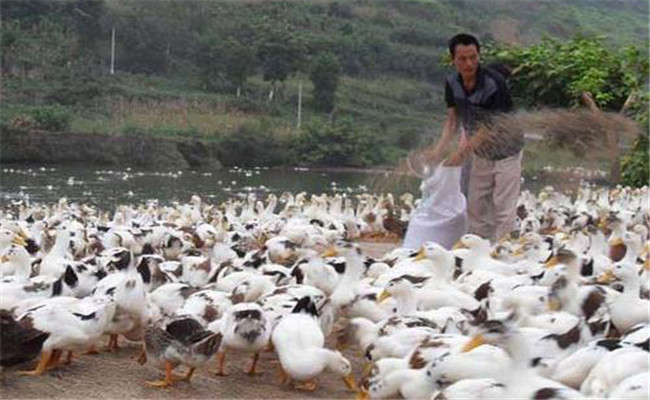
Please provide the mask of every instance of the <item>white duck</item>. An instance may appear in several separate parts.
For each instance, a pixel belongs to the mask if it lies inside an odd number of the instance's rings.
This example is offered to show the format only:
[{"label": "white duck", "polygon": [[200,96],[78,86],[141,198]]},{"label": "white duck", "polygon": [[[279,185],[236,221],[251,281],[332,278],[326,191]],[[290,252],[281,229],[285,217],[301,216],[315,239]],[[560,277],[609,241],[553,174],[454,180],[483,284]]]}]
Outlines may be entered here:
[{"label": "white duck", "polygon": [[55,244],[48,254],[43,259],[40,265],[40,275],[48,275],[57,278],[61,276],[65,269],[66,262],[71,261],[73,258],[70,252],[71,234],[66,228],[57,233]]},{"label": "white duck", "polygon": [[591,370],[581,385],[580,390],[586,396],[606,397],[612,393],[618,385],[622,383],[624,379],[643,372],[647,373],[650,368],[650,359],[648,356],[648,352],[635,347],[622,347],[604,355]]},{"label": "white duck", "polygon": [[260,353],[270,343],[271,329],[270,321],[266,316],[261,306],[255,303],[238,303],[228,310],[225,320],[221,327],[221,331],[224,335],[219,360],[219,368],[217,375],[226,375],[224,370],[225,366],[225,354],[227,350],[232,350],[253,353],[253,360],[251,366],[247,372],[250,376],[257,373],[256,366],[258,362]]},{"label": "white duck", "polygon": [[636,324],[650,322],[650,314],[648,311],[650,308],[650,301],[639,297],[640,285],[637,269],[634,264],[618,263],[606,273],[605,280],[610,280],[610,277],[620,279],[624,287],[624,292],[620,295],[613,299],[608,299],[607,304],[610,310],[612,322],[619,332],[625,332]]},{"label": "white duck", "polygon": [[481,344],[488,342],[503,345],[512,360],[502,367],[502,375],[495,380],[503,383],[505,387],[504,398],[524,398],[533,399],[546,394],[550,397],[575,398],[582,398],[581,394],[573,389],[552,380],[539,376],[529,365],[528,342],[518,329],[500,321],[492,320],[486,322],[480,330],[482,332],[474,336],[467,344],[463,351],[469,351]]},{"label": "white duck", "polygon": [[98,282],[92,293],[113,297],[117,307],[114,315],[105,332],[111,335],[108,346],[109,350],[118,350],[118,335],[122,333],[128,340],[142,340],[147,322],[147,302],[145,286],[142,277],[135,268],[131,251],[125,248],[114,248],[109,251],[109,269],[112,265],[117,271],[107,276]]},{"label": "white duck", "polygon": [[343,378],[345,383],[353,390],[355,386],[351,371],[350,362],[338,352],[324,348],[325,339],[318,322],[318,315],[316,307],[310,297],[306,296],[298,301],[291,314],[284,317],[273,330],[272,341],[280,362],[285,377],[283,382],[291,379],[304,382],[296,388],[312,391],[316,389],[316,383],[312,380],[325,369],[329,369]]},{"label": "white duck", "polygon": [[17,280],[26,281],[30,276],[32,271],[31,266],[31,256],[25,248],[24,246],[17,244],[11,244],[2,254],[0,268],[0,276],[14,276]]},{"label": "white duck", "polygon": [[20,371],[24,375],[41,375],[51,363],[57,364],[62,351],[66,350],[70,351],[89,346],[102,335],[103,331],[115,312],[115,304],[110,297],[99,295],[72,302],[63,303],[55,301],[51,304],[36,306],[19,316],[18,321],[50,334],[43,344],[41,358],[35,369],[31,371]]}]

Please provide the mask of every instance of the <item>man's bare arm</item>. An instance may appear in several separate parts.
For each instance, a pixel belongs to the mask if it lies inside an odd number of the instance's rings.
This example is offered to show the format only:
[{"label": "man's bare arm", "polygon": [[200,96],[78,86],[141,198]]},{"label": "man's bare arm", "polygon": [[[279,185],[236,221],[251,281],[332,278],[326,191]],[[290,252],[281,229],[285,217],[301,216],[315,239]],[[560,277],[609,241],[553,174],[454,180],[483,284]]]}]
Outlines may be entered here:
[{"label": "man's bare arm", "polygon": [[437,142],[433,149],[427,152],[427,157],[431,160],[437,161],[444,155],[456,132],[458,123],[457,120],[457,111],[455,107],[447,108],[447,113],[445,123],[444,122],[441,138]]}]

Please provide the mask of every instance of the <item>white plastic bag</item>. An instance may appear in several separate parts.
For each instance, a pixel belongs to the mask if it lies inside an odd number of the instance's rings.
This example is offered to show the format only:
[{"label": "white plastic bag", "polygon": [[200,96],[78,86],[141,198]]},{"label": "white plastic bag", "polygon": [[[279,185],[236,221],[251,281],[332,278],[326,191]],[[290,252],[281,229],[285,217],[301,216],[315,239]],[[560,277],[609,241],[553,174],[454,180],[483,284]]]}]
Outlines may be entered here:
[{"label": "white plastic bag", "polygon": [[449,249],[465,234],[467,229],[466,204],[466,198],[461,192],[460,182],[462,166],[444,166],[443,163],[437,167],[429,177],[424,178],[421,185],[422,199],[411,215],[408,228],[404,240],[403,247],[415,249],[428,241],[433,241]]}]

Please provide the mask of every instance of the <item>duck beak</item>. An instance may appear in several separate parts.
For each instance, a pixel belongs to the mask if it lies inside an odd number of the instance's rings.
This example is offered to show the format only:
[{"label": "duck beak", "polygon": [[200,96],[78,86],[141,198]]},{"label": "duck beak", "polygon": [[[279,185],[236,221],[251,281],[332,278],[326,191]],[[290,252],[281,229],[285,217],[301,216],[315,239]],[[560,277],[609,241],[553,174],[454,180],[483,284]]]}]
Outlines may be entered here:
[{"label": "duck beak", "polygon": [[559,264],[559,260],[557,256],[553,256],[544,264],[545,268],[552,268]]},{"label": "duck beak", "polygon": [[610,247],[625,245],[625,244],[622,238],[621,237],[617,237],[617,238],[611,240],[610,245]]},{"label": "duck beak", "polygon": [[486,342],[483,336],[479,334],[471,338],[463,347],[461,351],[463,353],[469,352],[470,351],[486,343]]},{"label": "duck beak", "polygon": [[615,278],[615,276],[612,269],[608,269],[597,279],[597,283],[602,284],[607,284],[612,282]]},{"label": "duck beak", "polygon": [[650,271],[650,257],[646,257],[644,262],[643,269],[646,271]]},{"label": "duck beak", "polygon": [[3,254],[0,260],[1,263],[4,263],[9,262],[9,257],[5,254]]},{"label": "duck beak", "polygon": [[420,261],[427,258],[425,252],[424,248],[421,248],[416,255],[414,259],[414,261]]},{"label": "duck beak", "polygon": [[373,364],[372,362],[366,362],[363,368],[363,377],[368,377],[371,373],[372,372]]},{"label": "duck beak", "polygon": [[512,256],[518,257],[519,256],[523,255],[525,251],[524,246],[520,246],[520,247],[514,250],[512,254]]},{"label": "duck beak", "polygon": [[322,254],[321,252],[321,257],[323,258],[334,257],[338,256],[338,252],[335,247],[328,247]]},{"label": "duck beak", "polygon": [[391,297],[391,295],[388,291],[384,290],[383,290],[377,298],[377,303],[380,303],[387,299],[387,298]]},{"label": "duck beak", "polygon": [[494,259],[498,259],[499,258],[499,254],[498,254],[497,250],[492,250],[490,253],[490,257]]},{"label": "duck beak", "polygon": [[12,240],[12,243],[20,246],[25,247],[27,246],[27,243],[22,235],[15,235]]},{"label": "duck beak", "polygon": [[465,249],[469,248],[461,241],[463,240],[460,240],[454,244],[452,248],[452,250]]},{"label": "duck beak", "polygon": [[360,390],[356,393],[355,400],[369,400],[370,397],[369,396],[368,392],[364,390]]},{"label": "duck beak", "polygon": [[556,299],[549,299],[547,302],[547,308],[551,311],[556,311],[560,310],[561,306],[559,301]]},{"label": "duck beak", "polygon": [[356,383],[355,383],[353,375],[351,373],[344,377],[343,376],[343,380],[346,385],[350,390],[355,391],[357,390]]}]

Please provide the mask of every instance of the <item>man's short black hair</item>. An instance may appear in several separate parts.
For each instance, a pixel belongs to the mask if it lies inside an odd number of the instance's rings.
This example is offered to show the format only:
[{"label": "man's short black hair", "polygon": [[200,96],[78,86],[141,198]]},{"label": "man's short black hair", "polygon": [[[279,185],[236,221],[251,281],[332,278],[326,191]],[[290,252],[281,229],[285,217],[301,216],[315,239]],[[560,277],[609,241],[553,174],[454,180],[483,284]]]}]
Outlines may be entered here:
[{"label": "man's short black hair", "polygon": [[478,39],[474,36],[470,34],[465,33],[461,33],[456,35],[449,40],[449,49],[452,59],[455,55],[456,45],[464,45],[466,46],[471,45],[475,45],[480,54],[480,45]]}]

